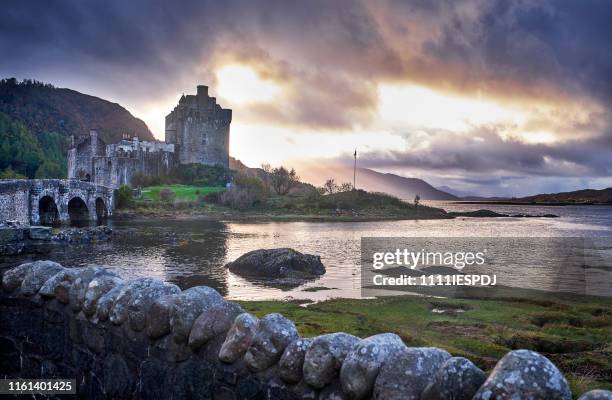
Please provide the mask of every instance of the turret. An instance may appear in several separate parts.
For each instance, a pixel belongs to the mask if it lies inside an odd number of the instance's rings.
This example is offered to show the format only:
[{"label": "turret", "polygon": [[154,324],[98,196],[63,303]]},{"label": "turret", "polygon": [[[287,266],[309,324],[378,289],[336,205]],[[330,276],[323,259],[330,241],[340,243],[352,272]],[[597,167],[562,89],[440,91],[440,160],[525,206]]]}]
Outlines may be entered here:
[{"label": "turret", "polygon": [[202,85],[198,85],[197,88],[197,96],[200,97],[207,97],[208,95],[208,86]]},{"label": "turret", "polygon": [[94,157],[98,155],[98,134],[97,130],[93,129],[90,129],[89,133],[90,137],[91,150],[92,154]]}]

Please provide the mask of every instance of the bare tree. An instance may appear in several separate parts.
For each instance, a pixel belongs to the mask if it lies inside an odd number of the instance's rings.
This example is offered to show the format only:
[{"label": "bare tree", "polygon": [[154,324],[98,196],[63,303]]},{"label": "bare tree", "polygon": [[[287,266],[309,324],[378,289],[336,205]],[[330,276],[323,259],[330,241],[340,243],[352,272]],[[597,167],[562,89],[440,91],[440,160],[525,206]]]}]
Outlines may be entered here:
[{"label": "bare tree", "polygon": [[281,166],[271,170],[270,178],[272,187],[276,193],[280,195],[284,195],[288,193],[298,182],[299,184],[300,179],[293,167],[289,172],[285,167]]},{"label": "bare tree", "polygon": [[338,186],[333,178],[329,178],[325,183],[323,187],[327,193],[332,194],[338,191],[339,187]]},{"label": "bare tree", "polygon": [[415,208],[418,207],[419,204],[421,199],[419,195],[417,194],[414,199],[414,204]]},{"label": "bare tree", "polygon": [[269,188],[270,184],[270,177],[272,169],[270,164],[268,163],[262,163],[261,166],[261,168],[264,172],[263,176],[263,180],[267,188]]},{"label": "bare tree", "polygon": [[352,184],[349,182],[345,182],[340,185],[339,190],[341,192],[348,192],[353,190],[353,184]]}]

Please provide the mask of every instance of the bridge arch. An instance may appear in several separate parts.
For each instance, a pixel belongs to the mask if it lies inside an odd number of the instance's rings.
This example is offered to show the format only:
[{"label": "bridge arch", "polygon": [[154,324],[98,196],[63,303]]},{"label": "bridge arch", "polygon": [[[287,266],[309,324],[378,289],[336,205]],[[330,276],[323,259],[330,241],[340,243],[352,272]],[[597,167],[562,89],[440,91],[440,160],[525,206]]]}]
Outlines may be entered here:
[{"label": "bridge arch", "polygon": [[75,196],[70,199],[68,203],[67,212],[68,210],[69,221],[71,225],[82,225],[87,224],[90,218],[89,215],[89,210],[85,201],[79,196]]},{"label": "bridge arch", "polygon": [[108,217],[108,209],[102,197],[97,197],[95,200],[95,207],[97,222],[101,222],[103,220]]},{"label": "bridge arch", "polygon": [[48,226],[56,225],[60,223],[60,217],[59,212],[56,201],[53,196],[49,195],[43,195],[39,200],[38,205],[38,209],[40,224]]}]

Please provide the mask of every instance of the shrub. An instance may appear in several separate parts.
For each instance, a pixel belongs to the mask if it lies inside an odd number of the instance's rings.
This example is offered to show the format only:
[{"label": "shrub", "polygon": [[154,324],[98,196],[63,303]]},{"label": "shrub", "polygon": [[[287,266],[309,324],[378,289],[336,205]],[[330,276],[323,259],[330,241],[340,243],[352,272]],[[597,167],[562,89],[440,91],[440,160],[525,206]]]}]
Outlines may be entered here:
[{"label": "shrub", "polygon": [[221,202],[221,198],[222,192],[212,192],[202,196],[198,196],[198,203],[203,203],[220,204]]},{"label": "shrub", "polygon": [[138,174],[134,175],[131,181],[134,186],[143,186],[141,187],[156,186],[162,184],[162,177],[158,176],[149,176],[141,174]]},{"label": "shrub", "polygon": [[172,203],[176,197],[176,193],[169,189],[165,188],[161,190],[159,194],[162,201],[168,203]]},{"label": "shrub", "polygon": [[319,208],[320,206],[321,198],[323,197],[321,193],[318,189],[314,188],[312,188],[305,193],[304,199],[306,206],[310,207]]},{"label": "shrub", "polygon": [[220,194],[220,203],[235,209],[243,210],[251,207],[264,200],[268,195],[268,190],[264,182],[259,178],[242,173],[239,173],[235,176],[233,185],[230,189]]},{"label": "shrub", "polygon": [[228,206],[235,209],[242,210],[249,208],[256,204],[258,201],[257,196],[252,192],[248,190],[236,187],[232,187],[231,189],[226,191],[221,194],[221,204]]},{"label": "shrub", "polygon": [[199,186],[224,186],[228,182],[230,177],[228,171],[223,166],[217,165],[212,166],[200,164],[186,164],[174,169],[169,173],[167,179],[173,181],[167,183],[176,183]]},{"label": "shrub", "polygon": [[332,194],[338,192],[339,187],[338,186],[333,178],[329,178],[325,183],[323,187],[326,193]]},{"label": "shrub", "polygon": [[148,176],[140,174],[135,175],[132,179],[132,184],[142,187],[175,184],[179,184],[199,186],[224,186],[230,179],[229,171],[222,166],[218,165],[211,166],[200,164],[184,164],[158,176]]},{"label": "shrub", "polygon": [[300,182],[300,178],[294,169],[288,170],[282,166],[273,169],[270,173],[270,177],[271,185],[276,193],[280,195],[284,195],[288,193],[295,186]]},{"label": "shrub", "polygon": [[122,185],[117,191],[117,208],[126,208],[132,206],[133,202],[133,192],[131,186],[127,185]]},{"label": "shrub", "polygon": [[268,196],[268,188],[262,180],[255,176],[251,176],[240,172],[234,178],[233,184],[238,188],[250,192],[256,196],[260,200]]}]

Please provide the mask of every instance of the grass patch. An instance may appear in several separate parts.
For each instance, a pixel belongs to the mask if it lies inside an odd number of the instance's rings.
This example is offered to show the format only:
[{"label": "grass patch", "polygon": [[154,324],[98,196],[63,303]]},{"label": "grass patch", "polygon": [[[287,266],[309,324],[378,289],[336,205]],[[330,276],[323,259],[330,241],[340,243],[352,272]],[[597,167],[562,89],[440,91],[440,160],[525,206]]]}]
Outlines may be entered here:
[{"label": "grass patch", "polygon": [[[557,296],[552,295],[546,300],[519,300],[515,298],[477,299],[437,299],[425,297],[397,297],[362,300],[352,299],[336,299],[310,305],[306,308],[290,302],[274,301],[240,302],[245,309],[260,317],[273,312],[279,312],[296,322],[299,332],[306,337],[340,331],[363,337],[385,332],[395,332],[410,346],[436,346],[444,349],[455,355],[467,357],[484,370],[490,371],[503,355],[516,348],[527,348],[545,354],[564,372],[576,397],[588,390],[599,388],[612,388],[612,327],[607,319],[607,310],[612,309],[612,300],[569,295]],[[433,308],[461,309],[465,312],[450,315],[431,312]]]},{"label": "grass patch", "polygon": [[[315,191],[310,191],[281,195],[271,194],[244,208],[233,208],[228,205],[224,205],[217,199],[209,198],[201,202],[200,197],[212,193],[225,191],[223,187],[214,187],[179,185],[165,185],[161,186],[149,186],[142,189],[143,196],[122,210],[118,209],[114,215],[131,217],[135,215],[152,216],[160,215],[169,216],[178,214],[227,219],[250,220],[299,221],[303,220],[316,221],[358,221],[420,219],[446,219],[450,217],[444,210],[423,205],[416,206],[385,194],[368,192],[361,190],[323,195]],[[162,201],[160,194],[164,188],[176,193],[172,200]]]},{"label": "grass patch", "polygon": [[175,184],[177,185],[167,185],[146,187],[142,189],[142,196],[143,200],[158,202],[161,201],[160,192],[164,189],[172,190],[176,196],[175,201],[192,202],[197,200],[199,196],[203,196],[210,193],[221,192],[226,189],[223,187],[195,186]]},{"label": "grass patch", "polygon": [[261,211],[284,213],[290,213],[314,215],[355,216],[359,215],[380,217],[391,216],[410,218],[443,218],[448,217],[444,211],[438,208],[421,205],[416,206],[384,193],[375,193],[362,190],[356,190],[325,195],[320,195],[315,192],[305,193],[296,193],[282,196],[274,195],[267,198],[255,208]]}]

